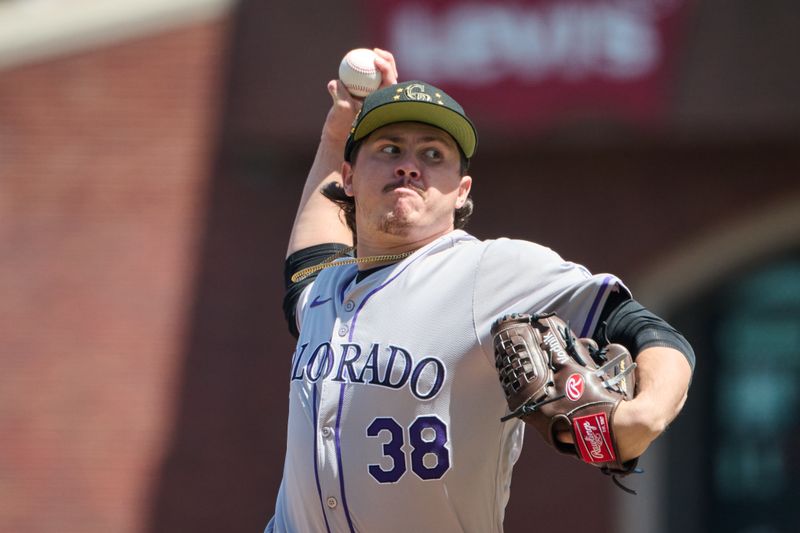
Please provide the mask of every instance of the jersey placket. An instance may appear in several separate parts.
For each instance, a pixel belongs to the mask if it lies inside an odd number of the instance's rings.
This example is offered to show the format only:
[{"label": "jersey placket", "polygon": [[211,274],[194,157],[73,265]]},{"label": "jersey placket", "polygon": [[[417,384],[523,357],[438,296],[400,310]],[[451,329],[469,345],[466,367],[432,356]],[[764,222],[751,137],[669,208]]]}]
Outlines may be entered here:
[{"label": "jersey placket", "polygon": [[[354,531],[347,503],[346,484],[347,466],[342,464],[341,447],[346,444],[346,436],[342,435],[343,426],[341,418],[347,383],[331,381],[337,374],[337,366],[334,362],[333,370],[319,383],[320,397],[317,418],[317,456],[320,490],[320,495],[327,522],[332,531]],[[332,325],[330,341],[331,355],[337,363],[334,354],[341,354],[342,344],[349,342],[352,338],[351,323],[356,306],[355,295],[343,293],[340,300],[335,302],[335,317]]]}]

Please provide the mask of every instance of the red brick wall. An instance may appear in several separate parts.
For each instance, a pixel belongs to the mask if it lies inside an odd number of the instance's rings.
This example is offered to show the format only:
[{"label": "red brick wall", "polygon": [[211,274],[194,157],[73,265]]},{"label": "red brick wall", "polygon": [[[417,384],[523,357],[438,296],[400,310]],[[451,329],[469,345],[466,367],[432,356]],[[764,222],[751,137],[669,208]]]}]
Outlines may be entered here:
[{"label": "red brick wall", "polygon": [[[234,21],[199,25],[0,73],[0,531],[161,532],[259,531],[273,511],[284,454],[289,364],[293,346],[280,312],[282,266],[286,239],[328,101],[324,88],[345,49],[364,44],[356,32],[347,32],[357,3],[242,2]],[[606,139],[586,126],[546,140],[486,131],[474,167],[477,209],[471,229],[481,237],[508,235],[543,241],[569,258],[631,278],[696,236],[797,191],[796,177],[800,168],[796,113],[782,112],[778,128],[715,130],[729,109],[705,105],[738,81],[762,79],[735,68],[737,51],[707,45],[707,40],[731,29],[699,16],[687,49],[674,130],[641,139],[632,131]],[[553,531],[573,531],[586,525],[568,502],[591,501],[595,532],[612,531],[612,485],[577,462],[548,453],[536,439],[529,439],[515,474],[506,531],[527,531],[530,500],[553,511]],[[745,84],[740,100],[795,94],[796,74],[770,69],[778,88],[769,92]],[[724,77],[703,73],[723,55],[728,58]],[[235,25],[235,40],[229,54],[228,29]],[[772,50],[784,50],[782,37]]]},{"label": "red brick wall", "polygon": [[147,517],[151,489],[158,472],[174,406],[174,389],[195,272],[195,256],[215,141],[226,24],[218,21],[0,72],[0,368],[0,530],[19,533],[49,531],[129,532],[142,530]]}]

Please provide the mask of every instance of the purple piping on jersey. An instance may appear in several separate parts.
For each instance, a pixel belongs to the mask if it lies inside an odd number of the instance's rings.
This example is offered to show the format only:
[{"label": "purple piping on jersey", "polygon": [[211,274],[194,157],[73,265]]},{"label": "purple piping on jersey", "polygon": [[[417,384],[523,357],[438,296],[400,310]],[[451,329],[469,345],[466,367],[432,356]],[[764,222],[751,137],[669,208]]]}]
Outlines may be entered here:
[{"label": "purple piping on jersey", "polygon": [[323,500],[321,488],[318,471],[317,428],[317,387],[315,383],[313,386],[313,397],[312,399],[313,403],[314,437],[313,456],[315,479],[323,517],[324,518],[327,532],[331,533],[327,518],[325,507]]},{"label": "purple piping on jersey", "polygon": [[340,484],[340,489],[342,502],[345,514],[349,527],[351,533],[355,533],[346,497],[342,463],[340,437],[340,425],[345,387],[344,382],[340,387],[340,393],[339,402],[337,410],[337,419],[335,429],[335,442]]},{"label": "purple piping on jersey", "polygon": [[375,294],[387,286],[403,273],[406,269],[418,260],[427,255],[427,252],[417,257],[412,260],[398,272],[394,276],[390,278],[381,285],[369,292],[360,303],[353,316],[350,328],[350,334],[347,342],[352,342],[356,323],[358,316],[368,300]]},{"label": "purple piping on jersey", "polygon": [[603,281],[601,287],[596,296],[589,311],[586,321],[579,336],[583,338],[589,336],[589,329],[594,319],[595,314],[612,278],[611,276],[607,276]]},{"label": "purple piping on jersey", "polygon": [[[340,434],[340,425],[346,383],[342,383],[340,387],[340,393],[335,430],[335,443],[338,469],[339,474],[341,497],[344,510],[351,533],[355,533],[347,502],[342,462]],[[411,264],[428,254],[422,254],[412,260],[396,274],[385,282],[368,293],[360,303],[352,319],[348,338],[348,342],[352,342],[355,330],[357,318],[368,299],[392,282],[406,270]],[[342,301],[344,297],[344,291],[342,291]]]},{"label": "purple piping on jersey", "polygon": [[[344,297],[346,289],[355,277],[355,276],[345,283],[343,283],[339,294],[339,302],[341,305],[344,301]],[[356,271],[356,276],[357,274],[357,269]]]}]

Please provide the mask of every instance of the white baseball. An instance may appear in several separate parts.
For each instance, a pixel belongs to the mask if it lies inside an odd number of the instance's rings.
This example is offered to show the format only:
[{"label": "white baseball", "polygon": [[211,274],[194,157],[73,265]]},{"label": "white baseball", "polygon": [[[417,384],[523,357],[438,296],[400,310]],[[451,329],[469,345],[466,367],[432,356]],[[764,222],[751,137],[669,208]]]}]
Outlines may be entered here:
[{"label": "white baseball", "polygon": [[353,96],[364,97],[368,95],[379,87],[381,82],[381,73],[375,66],[374,62],[377,55],[370,49],[360,48],[349,51],[344,57],[339,67],[339,78]]}]

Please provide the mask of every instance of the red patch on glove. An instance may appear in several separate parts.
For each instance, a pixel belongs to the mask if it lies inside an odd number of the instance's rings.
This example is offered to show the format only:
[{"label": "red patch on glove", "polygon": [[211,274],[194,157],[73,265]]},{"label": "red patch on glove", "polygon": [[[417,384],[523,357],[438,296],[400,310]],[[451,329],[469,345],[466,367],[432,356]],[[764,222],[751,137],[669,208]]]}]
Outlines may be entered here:
[{"label": "red patch on glove", "polygon": [[576,437],[577,445],[583,460],[588,463],[603,463],[615,460],[615,455],[611,443],[611,436],[607,418],[604,412],[573,418],[573,427]]}]

